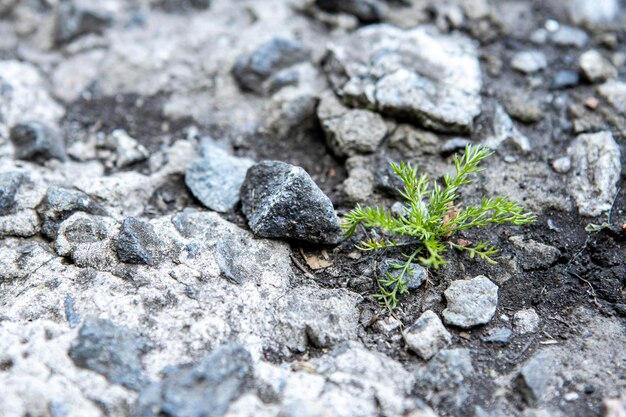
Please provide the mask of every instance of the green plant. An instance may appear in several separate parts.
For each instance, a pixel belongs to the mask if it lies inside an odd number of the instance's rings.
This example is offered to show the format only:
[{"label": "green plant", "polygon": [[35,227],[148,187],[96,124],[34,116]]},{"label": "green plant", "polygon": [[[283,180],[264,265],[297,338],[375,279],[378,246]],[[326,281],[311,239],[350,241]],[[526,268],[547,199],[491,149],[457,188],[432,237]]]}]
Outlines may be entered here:
[{"label": "green plant", "polygon": [[[360,224],[367,229],[376,228],[381,232],[381,236],[361,241],[356,247],[363,251],[400,247],[410,247],[410,253],[404,253],[404,264],[392,264],[391,268],[401,271],[395,276],[388,272],[378,282],[380,291],[373,296],[390,309],[397,308],[398,296],[407,292],[408,274],[412,273],[412,264],[416,261],[427,267],[438,268],[445,264],[444,254],[448,247],[469,252],[470,259],[476,256],[490,263],[497,263],[491,258],[499,251],[487,242],[481,241],[473,245],[468,241],[459,239],[456,243],[448,239],[455,233],[477,227],[483,227],[491,223],[500,224],[511,223],[517,225],[529,224],[535,220],[535,215],[507,197],[482,198],[480,205],[462,208],[457,202],[459,188],[476,181],[470,178],[472,174],[481,173],[484,169],[479,167],[479,163],[494,154],[488,147],[467,145],[462,157],[454,156],[455,173],[445,175],[443,186],[432,180],[425,174],[418,175],[417,167],[403,162],[399,164],[392,163],[391,167],[404,184],[403,190],[399,190],[405,200],[403,213],[394,213],[382,207],[362,207],[358,205],[345,216],[342,226],[346,237],[352,237]],[[401,236],[406,239],[399,242],[393,236]]]}]

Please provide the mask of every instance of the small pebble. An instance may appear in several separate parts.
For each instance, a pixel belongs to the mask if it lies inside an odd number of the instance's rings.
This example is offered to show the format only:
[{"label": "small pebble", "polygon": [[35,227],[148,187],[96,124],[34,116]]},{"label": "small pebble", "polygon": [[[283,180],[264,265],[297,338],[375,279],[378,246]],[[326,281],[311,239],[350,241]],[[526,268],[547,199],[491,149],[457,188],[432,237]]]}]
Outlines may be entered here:
[{"label": "small pebble", "polygon": [[562,70],[557,72],[553,79],[551,84],[550,89],[556,90],[569,88],[577,86],[580,82],[580,77],[578,73],[574,71],[568,70]]}]

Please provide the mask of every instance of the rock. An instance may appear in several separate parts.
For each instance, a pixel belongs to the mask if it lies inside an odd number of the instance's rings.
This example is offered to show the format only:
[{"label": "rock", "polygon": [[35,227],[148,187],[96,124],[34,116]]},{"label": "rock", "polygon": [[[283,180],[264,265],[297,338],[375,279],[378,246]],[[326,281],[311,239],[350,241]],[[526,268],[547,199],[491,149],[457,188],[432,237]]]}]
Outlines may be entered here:
[{"label": "rock", "polygon": [[552,388],[553,382],[556,378],[555,365],[554,367],[555,358],[548,352],[544,352],[540,351],[524,364],[515,382],[517,389],[528,404],[533,405],[544,402],[552,397]]},{"label": "rock", "polygon": [[513,323],[515,327],[517,333],[522,334],[534,333],[538,331],[540,318],[534,309],[528,308],[529,309],[518,310],[514,315],[513,319]]},{"label": "rock", "polygon": [[55,126],[64,114],[63,108],[52,99],[48,93],[44,79],[33,65],[16,61],[0,61],[0,135],[4,137],[8,136],[9,129],[18,123],[30,120],[35,120]]},{"label": "rock", "polygon": [[574,0],[567,3],[570,15],[574,23],[578,25],[582,24],[588,27],[595,28],[601,28],[602,26],[612,22],[618,14],[620,9],[619,0]]},{"label": "rock", "polygon": [[546,69],[548,64],[547,59],[544,53],[540,51],[522,51],[524,52],[519,52],[514,55],[511,60],[511,67],[519,71],[527,74],[536,72],[541,70]]},{"label": "rock", "polygon": [[559,46],[568,46],[580,48],[584,47],[588,43],[589,37],[586,32],[578,28],[570,26],[564,25],[560,25],[558,29],[550,34],[549,39],[550,37],[551,42]]},{"label": "rock", "polygon": [[580,82],[580,78],[578,72],[569,70],[559,70],[555,75],[550,85],[550,89],[555,90],[570,88],[577,86]]},{"label": "rock", "polygon": [[47,160],[55,158],[62,161],[66,160],[65,148],[63,139],[59,133],[49,126],[43,123],[32,121],[28,121],[17,124],[10,129],[10,139],[14,147],[14,155],[16,159],[30,160],[42,163]]},{"label": "rock", "polygon": [[253,365],[251,355],[242,347],[235,344],[228,344],[216,349],[198,363],[169,367],[163,371],[165,375],[161,382],[153,384],[142,391],[136,401],[132,417],[153,417],[168,415],[172,417],[223,416],[232,402],[238,398],[247,390],[253,376]]},{"label": "rock", "polygon": [[386,143],[389,147],[397,149],[404,155],[406,159],[413,155],[432,155],[436,154],[440,146],[440,141],[437,135],[428,131],[416,128],[414,126],[406,124],[399,124],[389,137]]},{"label": "rock", "polygon": [[240,56],[234,66],[232,70],[233,75],[242,89],[262,94],[266,94],[270,92],[272,84],[277,85],[285,85],[282,81],[289,73],[289,68],[297,64],[309,61],[311,56],[311,51],[299,42],[281,38],[275,38],[270,41],[261,45],[250,54]]},{"label": "rock", "polygon": [[453,281],[444,293],[447,301],[447,308],[443,311],[443,315],[445,323],[463,328],[470,328],[479,325],[488,323],[495,313],[498,300],[498,287],[485,276],[481,275],[469,280],[461,280]]},{"label": "rock", "polygon": [[579,65],[583,74],[589,82],[596,83],[603,82],[609,79],[617,77],[617,69],[605,58],[602,55],[598,50],[589,50],[581,55],[579,61]]},{"label": "rock", "polygon": [[555,264],[559,258],[561,254],[557,248],[537,242],[531,239],[526,239],[522,236],[512,236],[508,239],[516,247],[524,251],[519,260],[522,266],[526,270],[541,269],[548,268]]},{"label": "rock", "polygon": [[53,239],[56,238],[57,229],[60,223],[76,212],[80,211],[95,215],[106,216],[107,212],[101,205],[97,203],[89,196],[81,191],[62,187],[52,186],[48,188],[44,198],[37,208],[37,212],[42,220],[42,233],[46,236]]},{"label": "rock", "polygon": [[355,16],[361,23],[374,23],[380,21],[383,14],[380,2],[376,0],[316,0],[315,5],[326,12],[335,13],[345,13]]},{"label": "rock", "polygon": [[514,143],[520,151],[527,153],[532,149],[529,139],[521,132],[520,132],[504,109],[500,104],[496,104],[493,119],[493,135],[485,139],[484,144],[490,148],[496,150],[503,146],[504,143],[510,141]]},{"label": "rock", "polygon": [[132,217],[128,217],[123,222],[118,236],[116,242],[116,250],[120,261],[133,264],[138,264],[155,265],[158,261],[160,242],[154,230],[153,226],[146,222],[140,221]]},{"label": "rock", "polygon": [[190,12],[204,10],[209,8],[211,4],[211,0],[156,0],[156,5],[161,8],[167,12]]},{"label": "rock", "polygon": [[115,162],[115,166],[118,168],[124,168],[138,162],[144,161],[149,157],[149,153],[147,149],[133,138],[125,131],[121,129],[115,129],[110,135],[111,144],[116,153]]},{"label": "rock", "polygon": [[318,116],[326,136],[326,141],[333,153],[339,157],[353,156],[359,154],[371,153],[375,151],[387,134],[387,126],[383,118],[378,114],[368,110],[348,109],[342,105],[333,93],[329,93],[322,96],[318,109]]},{"label": "rock", "polygon": [[395,173],[391,167],[392,160],[387,157],[383,158],[377,158],[375,176],[375,189],[380,192],[389,196],[398,198],[402,197],[400,193],[404,186],[404,184],[401,179]]},{"label": "rock", "polygon": [[218,212],[228,212],[233,210],[240,199],[239,192],[247,171],[255,162],[248,158],[239,158],[232,155],[215,145],[206,144],[203,153],[203,157],[193,162],[185,172],[185,183],[192,193],[205,207]]},{"label": "rock", "polygon": [[609,210],[616,192],[621,171],[620,150],[611,133],[606,131],[590,134],[581,134],[575,139],[568,149],[568,154],[572,160],[572,170],[570,180],[570,191],[576,201],[580,214],[587,216],[597,216]]},{"label": "rock", "polygon": [[[413,270],[403,278],[407,285],[407,289],[411,291],[419,288],[428,278],[428,272],[424,267],[416,263],[411,263],[409,267]],[[392,267],[394,265],[404,266],[404,262],[398,259],[387,258],[378,264],[378,276],[380,280],[389,272],[395,279],[401,274],[401,270]]]},{"label": "rock", "polygon": [[603,417],[622,417],[626,416],[626,400],[621,400],[618,398],[608,398],[603,400],[603,404],[604,412]]},{"label": "rock", "polygon": [[97,7],[97,3],[92,3],[85,0],[72,0],[61,2],[58,6],[57,11],[55,33],[55,42],[59,45],[69,42],[79,37],[88,33],[100,33],[113,22],[113,16],[102,7]]},{"label": "rock", "polygon": [[302,168],[277,161],[263,161],[251,167],[248,171],[241,189],[242,210],[248,220],[248,224],[254,233],[263,237],[297,239],[314,243],[335,244],[340,240],[340,226],[332,204],[328,197],[320,190],[311,178]]},{"label": "rock", "polygon": [[272,96],[266,107],[266,117],[264,129],[269,135],[279,138],[286,138],[290,135],[317,125],[316,110],[318,106],[319,99],[316,94],[310,91],[292,88],[285,88],[272,95]]},{"label": "rock", "polygon": [[490,330],[486,335],[481,338],[481,340],[487,343],[493,343],[508,344],[513,334],[513,333],[509,328],[503,327],[499,327]]},{"label": "rock", "polygon": [[28,178],[24,173],[18,172],[9,172],[0,174],[0,216],[5,216],[15,212],[17,201],[17,194],[19,189]]},{"label": "rock", "polygon": [[441,145],[440,152],[443,156],[448,156],[465,149],[467,145],[471,144],[470,140],[463,138],[453,138],[448,140],[443,144]]},{"label": "rock", "polygon": [[324,68],[335,91],[347,105],[375,110],[385,115],[409,120],[420,124],[427,128],[449,132],[469,132],[472,128],[474,119],[480,112],[482,79],[475,46],[466,38],[460,35],[451,36],[438,34],[431,30],[421,27],[410,30],[403,30],[387,25],[372,25],[358,30],[329,45]]},{"label": "rock", "polygon": [[367,160],[363,163],[355,161],[355,158],[361,158],[357,156],[358,157],[353,157],[346,161],[346,167],[351,167],[349,169],[348,178],[343,182],[344,192],[352,201],[359,202],[365,201],[370,197],[373,192],[374,186],[374,175],[370,169],[366,168]]},{"label": "rock", "polygon": [[571,168],[572,164],[571,158],[565,156],[555,159],[551,164],[555,172],[562,174],[568,173]]},{"label": "rock", "polygon": [[539,121],[543,116],[543,110],[540,102],[529,95],[519,90],[514,90],[503,97],[502,104],[507,113],[513,118],[526,123],[534,123]]},{"label": "rock", "polygon": [[81,327],[77,337],[73,342],[69,352],[69,356],[77,366],[91,370],[105,376],[111,383],[118,384],[134,390],[140,390],[150,382],[145,374],[141,360],[142,356],[152,348],[152,343],[144,337],[127,328],[119,326],[108,320],[88,318]]},{"label": "rock", "polygon": [[372,328],[379,333],[389,336],[390,335],[402,327],[402,322],[392,317],[388,317],[383,319],[378,319],[373,325],[372,323]]},{"label": "rock", "polygon": [[421,401],[419,401],[418,407],[406,416],[409,417],[438,417],[438,414],[433,411],[430,407]]},{"label": "rock", "polygon": [[611,80],[599,86],[598,89],[599,94],[605,98],[616,110],[626,116],[626,82],[615,80]]},{"label": "rock", "polygon": [[443,325],[437,314],[430,310],[427,310],[409,327],[403,333],[404,340],[408,347],[424,360],[428,360],[451,343],[452,337]]},{"label": "rock", "polygon": [[468,399],[470,391],[468,383],[475,374],[469,349],[444,349],[431,359],[426,366],[418,369],[415,376],[417,392],[424,393],[424,399],[434,407],[446,409],[448,413],[456,413],[452,410],[460,410]]}]

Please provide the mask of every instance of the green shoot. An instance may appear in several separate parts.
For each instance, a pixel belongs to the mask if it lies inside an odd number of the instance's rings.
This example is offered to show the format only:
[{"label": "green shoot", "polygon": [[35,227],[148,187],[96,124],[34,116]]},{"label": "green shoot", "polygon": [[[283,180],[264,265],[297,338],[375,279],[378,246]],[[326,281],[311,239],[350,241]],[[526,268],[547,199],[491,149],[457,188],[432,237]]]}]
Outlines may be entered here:
[{"label": "green shoot", "polygon": [[[533,222],[536,216],[507,197],[483,198],[479,205],[462,208],[456,204],[459,188],[475,181],[471,176],[483,171],[479,164],[494,153],[488,147],[468,145],[462,157],[454,156],[455,173],[444,175],[443,186],[429,179],[426,174],[418,175],[418,168],[403,162],[391,165],[394,172],[402,181],[404,186],[400,192],[404,200],[405,213],[397,214],[382,207],[362,207],[358,205],[345,216],[342,226],[346,237],[353,236],[360,225],[367,229],[379,229],[381,237],[365,239],[355,246],[360,250],[367,251],[408,246],[411,250],[405,257],[405,263],[390,266],[400,272],[396,274],[387,273],[378,281],[379,292],[373,296],[391,311],[397,307],[400,295],[407,293],[407,278],[412,272],[411,266],[415,261],[428,268],[438,269],[446,263],[443,256],[448,248],[466,251],[471,259],[477,257],[491,264],[496,263],[492,257],[498,253],[497,248],[483,241],[474,244],[459,238],[456,243],[448,240],[454,233],[491,224],[504,224],[525,225]],[[396,237],[404,237],[407,242],[399,241]]]}]

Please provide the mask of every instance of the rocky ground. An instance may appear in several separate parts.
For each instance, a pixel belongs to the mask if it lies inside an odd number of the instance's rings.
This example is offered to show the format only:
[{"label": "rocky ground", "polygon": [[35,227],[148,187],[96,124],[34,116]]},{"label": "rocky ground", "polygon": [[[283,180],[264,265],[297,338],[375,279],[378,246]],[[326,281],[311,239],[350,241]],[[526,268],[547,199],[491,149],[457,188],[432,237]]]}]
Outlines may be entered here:
[{"label": "rocky ground", "polygon": [[[287,417],[626,416],[626,178],[626,7],[617,0],[236,0],[0,0],[0,392],[0,417],[170,416]],[[399,199],[389,161],[412,161],[436,179],[451,169],[451,156],[469,143],[484,143],[496,151],[477,181],[461,193],[467,205],[485,196],[508,195],[538,214],[532,226],[497,226],[455,237],[470,240],[487,239],[502,249],[495,266],[449,251],[447,266],[414,276],[410,290],[392,315],[373,300],[377,280],[398,251],[361,253],[353,246],[366,232],[347,240],[340,235],[340,218],[356,204],[393,206]]]}]

